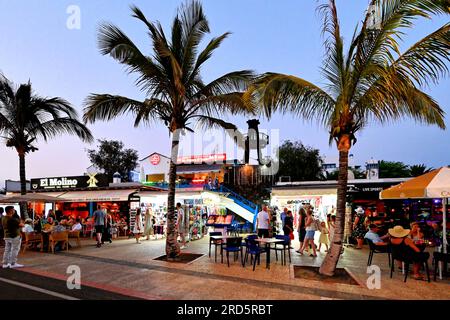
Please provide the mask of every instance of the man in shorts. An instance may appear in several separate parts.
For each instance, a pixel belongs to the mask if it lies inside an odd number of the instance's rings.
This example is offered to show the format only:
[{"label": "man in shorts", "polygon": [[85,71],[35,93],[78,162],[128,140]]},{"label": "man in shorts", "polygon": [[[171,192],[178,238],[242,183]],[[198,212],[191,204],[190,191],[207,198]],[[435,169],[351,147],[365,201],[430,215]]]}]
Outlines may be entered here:
[{"label": "man in shorts", "polygon": [[95,230],[96,234],[97,242],[97,247],[101,247],[102,239],[102,235],[104,231],[105,225],[106,216],[100,205],[97,205],[97,209],[93,214]]}]

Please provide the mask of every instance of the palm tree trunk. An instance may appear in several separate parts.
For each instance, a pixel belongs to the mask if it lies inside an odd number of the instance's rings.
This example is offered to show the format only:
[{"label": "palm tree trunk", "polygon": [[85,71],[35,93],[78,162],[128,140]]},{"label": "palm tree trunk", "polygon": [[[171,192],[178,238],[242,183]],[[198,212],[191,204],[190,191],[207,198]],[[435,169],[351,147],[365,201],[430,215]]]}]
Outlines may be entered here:
[{"label": "palm tree trunk", "polygon": [[348,159],[349,149],[339,151],[339,174],[338,178],[337,203],[335,230],[330,249],[325,258],[320,268],[319,272],[324,275],[333,276],[337,266],[342,249],[343,243],[345,221],[346,199],[347,188],[348,172]]},{"label": "palm tree trunk", "polygon": [[[27,184],[26,177],[25,154],[24,152],[23,152],[18,151],[19,157],[19,168],[21,192],[21,195],[25,195],[27,190],[26,189],[26,182]],[[25,202],[21,202],[20,205],[21,214],[21,218],[25,219],[28,218],[27,203]]]},{"label": "palm tree trunk", "polygon": [[168,203],[167,210],[167,227],[166,250],[166,254],[168,258],[174,258],[180,255],[180,248],[177,241],[178,233],[176,229],[177,216],[175,212],[175,199],[176,177],[176,163],[178,155],[179,137],[179,130],[175,130],[172,134],[171,163],[170,161],[169,178]]}]

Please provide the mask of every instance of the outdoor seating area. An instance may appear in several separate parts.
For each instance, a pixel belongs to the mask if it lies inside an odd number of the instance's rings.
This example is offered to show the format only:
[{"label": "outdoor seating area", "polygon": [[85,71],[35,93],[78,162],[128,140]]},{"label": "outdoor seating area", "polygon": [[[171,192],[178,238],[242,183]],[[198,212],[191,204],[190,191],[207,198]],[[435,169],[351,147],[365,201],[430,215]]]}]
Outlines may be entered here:
[{"label": "outdoor seating area", "polygon": [[215,245],[215,261],[217,261],[217,251],[219,246],[222,264],[224,261],[224,255],[226,255],[227,265],[230,266],[229,257],[230,253],[234,253],[234,261],[237,261],[239,257],[241,264],[244,268],[249,256],[254,269],[255,271],[256,262],[260,263],[261,254],[265,252],[266,262],[266,268],[270,270],[271,256],[272,251],[275,251],[276,255],[276,261],[278,261],[278,251],[281,251],[281,261],[283,265],[286,265],[286,250],[290,260],[290,254],[289,243],[285,236],[280,236],[272,238],[260,238],[255,234],[250,234],[245,237],[239,236],[225,236],[221,235],[221,232],[211,232],[209,242],[210,246],[209,257],[211,257],[211,245]]}]

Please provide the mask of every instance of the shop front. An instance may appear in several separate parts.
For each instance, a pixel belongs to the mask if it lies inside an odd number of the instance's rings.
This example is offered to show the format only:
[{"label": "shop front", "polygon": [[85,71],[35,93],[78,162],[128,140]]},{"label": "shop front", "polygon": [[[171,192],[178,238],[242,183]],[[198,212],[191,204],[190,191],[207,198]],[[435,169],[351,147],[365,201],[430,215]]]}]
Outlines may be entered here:
[{"label": "shop front", "polygon": [[294,219],[294,228],[297,228],[298,217],[298,213],[301,206],[305,204],[312,205],[315,215],[320,219],[325,221],[327,214],[335,214],[335,208],[337,200],[337,187],[331,184],[324,184],[318,185],[313,183],[313,185],[304,183],[303,185],[287,186],[274,186],[272,189],[270,205],[279,211],[281,211],[285,208],[292,211]]}]

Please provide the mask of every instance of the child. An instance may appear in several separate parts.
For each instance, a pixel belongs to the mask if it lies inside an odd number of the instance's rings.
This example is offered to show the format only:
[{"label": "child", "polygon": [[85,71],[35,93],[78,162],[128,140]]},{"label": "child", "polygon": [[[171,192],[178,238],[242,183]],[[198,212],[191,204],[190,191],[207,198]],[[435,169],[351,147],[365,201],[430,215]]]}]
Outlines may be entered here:
[{"label": "child", "polygon": [[328,238],[329,232],[324,221],[323,220],[320,224],[320,231],[321,233],[319,239],[319,249],[318,247],[319,252],[320,252],[322,244],[324,244],[326,248],[326,251],[324,252],[328,252],[328,246],[329,240]]}]

